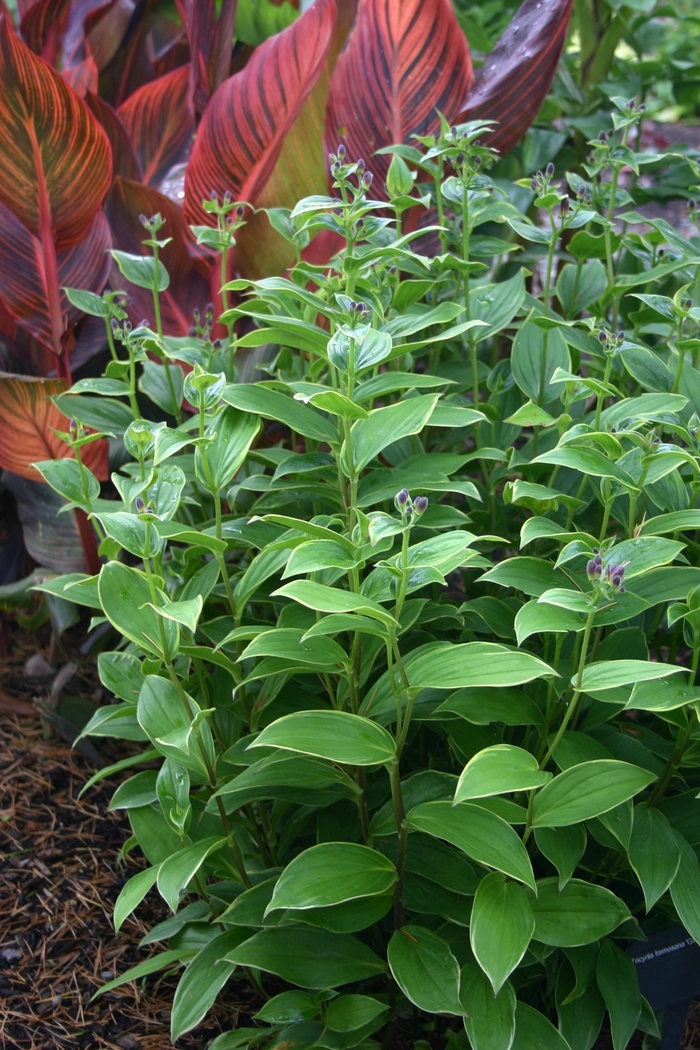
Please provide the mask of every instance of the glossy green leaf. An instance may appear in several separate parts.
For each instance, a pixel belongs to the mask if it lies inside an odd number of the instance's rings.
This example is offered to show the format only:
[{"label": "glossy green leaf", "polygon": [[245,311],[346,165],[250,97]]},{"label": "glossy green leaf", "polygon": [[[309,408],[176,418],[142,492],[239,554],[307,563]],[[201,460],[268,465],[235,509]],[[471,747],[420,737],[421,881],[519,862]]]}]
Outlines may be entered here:
[{"label": "glossy green leaf", "polygon": [[397,878],[396,868],[386,857],[366,846],[352,843],[326,842],[309,848],[293,859],[284,870],[277,883],[266,913],[285,908],[297,910],[335,905],[358,898],[389,893]]},{"label": "glossy green leaf", "polygon": [[198,952],[189,964],[179,983],[174,997],[171,1015],[171,1037],[173,1041],[199,1024],[213,1004],[218,994],[236,967],[226,959],[226,955],[237,947],[247,937],[247,930],[234,930],[222,933],[215,937]]},{"label": "glossy green leaf", "polygon": [[387,956],[392,975],[407,998],[420,1009],[433,1013],[448,1013],[460,1015],[463,1011],[459,999],[460,970],[457,960],[444,940],[430,930],[421,926],[409,925],[395,931],[389,943]]},{"label": "glossy green leaf", "polygon": [[634,819],[628,849],[628,855],[631,866],[638,878],[642,887],[648,912],[669,887],[675,878],[681,859],[681,852],[675,835],[666,817],[656,808],[650,808],[643,803],[635,806]]},{"label": "glossy green leaf", "polygon": [[516,1023],[515,1036],[512,1045],[512,1050],[570,1050],[569,1044],[548,1019],[544,1014],[522,1002],[518,1002],[515,1013]]},{"label": "glossy green leaf", "polygon": [[580,823],[563,827],[539,827],[535,829],[535,840],[540,851],[555,867],[559,873],[559,889],[562,890],[571,877],[583,855],[586,847],[587,839],[585,828]]},{"label": "glossy green leaf", "polygon": [[160,866],[155,865],[138,872],[128,880],[121,890],[114,907],[114,924],[117,933],[126,919],[131,914],[156,882]]},{"label": "glossy green leaf", "polygon": [[655,775],[647,770],[629,763],[615,760],[595,760],[573,766],[558,775],[536,794],[532,811],[532,826],[537,827],[562,827],[575,824],[609,811],[640,792],[655,779]]},{"label": "glossy green leaf", "polygon": [[395,757],[395,742],[385,729],[366,718],[345,712],[335,711],[300,711],[278,719],[260,733],[249,747],[273,746],[350,765],[372,766],[389,762]]},{"label": "glossy green leaf", "polygon": [[457,807],[446,801],[434,801],[421,804],[410,810],[407,816],[409,825],[425,833],[452,843],[474,860],[504,873],[534,888],[534,878],[530,861],[521,839],[506,822],[495,814],[471,803],[460,803]]},{"label": "glossy green leaf", "polygon": [[558,885],[558,878],[554,877],[537,881],[537,898],[530,901],[535,920],[534,939],[548,945],[563,947],[574,947],[588,944],[609,934],[628,918],[630,913],[624,902],[609,890],[601,886],[572,878],[560,892]]},{"label": "glossy green leaf", "polygon": [[319,1014],[320,1008],[314,997],[308,992],[295,990],[280,993],[267,1001],[254,1017],[259,1020],[272,1024],[288,1024],[297,1021],[314,1019]]},{"label": "glossy green leaf", "polygon": [[168,288],[170,281],[168,273],[162,262],[158,262],[157,271],[154,258],[150,256],[138,256],[114,249],[110,252],[117,263],[121,273],[130,283],[142,288],[151,289],[155,286],[160,293]]},{"label": "glossy green leaf", "polygon": [[375,618],[388,626],[397,626],[397,620],[377,602],[358,594],[306,580],[289,583],[273,592],[273,596],[283,596],[288,597],[311,609],[326,613],[340,613],[355,612]]},{"label": "glossy green leaf", "polygon": [[636,1029],[641,1010],[641,997],[635,964],[630,957],[610,940],[606,939],[601,947],[596,969],[597,983],[606,1005],[609,1014],[611,1032],[614,1050],[625,1050],[631,1037]]},{"label": "glossy green leaf", "polygon": [[276,420],[291,427],[293,431],[318,441],[333,442],[337,441],[337,433],[333,423],[318,412],[308,408],[281,392],[256,384],[230,384],[225,388],[222,396],[224,401],[244,412]]},{"label": "glossy green leaf", "polygon": [[540,787],[551,780],[551,773],[540,771],[536,758],[524,749],[512,745],[502,744],[487,748],[479,752],[468,762],[459,779],[454,799],[455,804],[466,800],[519,791]]},{"label": "glossy green leaf", "polygon": [[444,643],[430,652],[423,655],[413,662],[408,673],[409,681],[413,688],[456,689],[464,687],[487,687],[496,688],[517,685],[556,673],[547,664],[528,653],[509,649],[497,644],[486,642],[471,642],[459,645]]},{"label": "glossy green leaf", "polygon": [[492,983],[494,995],[498,996],[506,980],[522,959],[533,935],[535,923],[531,907],[524,889],[515,882],[508,882],[500,872],[492,872],[481,881],[475,895],[470,924],[470,939],[475,958]]},{"label": "glossy green leaf", "polygon": [[264,929],[227,954],[228,962],[270,972],[304,988],[326,989],[378,976],[385,971],[385,964],[367,947],[353,936],[300,925]]},{"label": "glossy green leaf", "polygon": [[677,842],[681,850],[681,857],[677,873],[670,887],[671,897],[681,922],[690,935],[697,941],[700,937],[700,871],[695,853],[684,838],[676,833]]},{"label": "glossy green leaf", "polygon": [[[172,658],[177,650],[179,630],[173,621],[161,619],[150,606],[153,599],[146,575],[115,560],[102,567],[98,582],[100,600],[106,617],[123,635],[150,654]],[[161,591],[154,588],[154,594],[159,603],[165,605],[167,600]]]},{"label": "glossy green leaf", "polygon": [[409,398],[390,406],[372,411],[367,419],[360,419],[353,425],[350,435],[350,444],[355,471],[360,472],[387,446],[405,437],[419,433],[428,422],[439,395],[424,395],[414,398]]},{"label": "glossy green leaf", "polygon": [[477,963],[469,962],[462,967],[459,993],[464,1012],[464,1024],[473,1050],[510,1050],[515,1034],[515,1021],[516,999],[512,985],[507,980],[495,998],[491,983]]},{"label": "glossy green leaf", "polygon": [[166,859],[160,866],[157,882],[159,892],[174,914],[178,907],[180,895],[186,888],[208,856],[225,845],[227,839],[213,836],[201,840],[184,848]]},{"label": "glossy green leaf", "polygon": [[388,1009],[386,1005],[368,996],[352,994],[338,997],[331,1002],[324,1015],[324,1023],[327,1028],[337,1032],[354,1032],[375,1019]]},{"label": "glossy green leaf", "polygon": [[657,680],[682,671],[682,667],[667,664],[636,660],[615,660],[589,664],[584,670],[581,682],[581,690],[585,692],[608,690],[641,682]]}]

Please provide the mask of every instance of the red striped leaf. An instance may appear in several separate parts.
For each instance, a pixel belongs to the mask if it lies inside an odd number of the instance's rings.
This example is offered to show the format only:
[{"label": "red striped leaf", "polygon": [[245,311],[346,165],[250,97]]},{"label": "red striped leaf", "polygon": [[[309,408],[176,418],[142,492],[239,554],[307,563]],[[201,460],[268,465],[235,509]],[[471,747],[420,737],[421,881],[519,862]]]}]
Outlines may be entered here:
[{"label": "red striped leaf", "polygon": [[[0,413],[4,423],[0,431],[0,467],[22,477],[34,480],[43,480],[31,463],[49,459],[73,458],[73,452],[52,430],[68,431],[68,420],[49,399],[67,390],[67,383],[57,379],[42,379],[0,373]],[[106,440],[101,439],[83,447],[82,456],[84,462],[101,481],[108,477],[108,446]]]},{"label": "red striped leaf", "polygon": [[229,77],[231,70],[232,45],[235,22],[237,0],[222,0],[218,21],[216,16],[217,6],[215,0],[181,0],[179,7],[189,43],[191,58],[191,80],[193,104],[196,112],[201,114],[214,91]]},{"label": "red striped leaf", "polygon": [[313,6],[284,31],[269,39],[255,51],[247,66],[222,84],[214,94],[201,121],[186,176],[185,217],[190,224],[210,224],[210,218],[200,204],[215,190],[221,197],[228,190],[234,198],[255,204],[271,175],[287,136],[320,74],[331,44],[335,12],[335,0],[316,0]]},{"label": "red striped leaf", "polygon": [[[18,324],[45,345],[54,349],[52,319],[49,304],[49,276],[46,270],[45,259],[40,240],[31,234],[5,205],[0,203],[0,294],[6,307],[16,319]],[[82,242],[56,253],[59,288],[70,287],[86,289],[99,294],[104,290],[110,270],[110,258],[108,253],[111,243],[109,225],[100,209],[95,215]],[[60,303],[61,333],[69,331],[82,315],[67,299],[61,289]]]},{"label": "red striped leaf", "polygon": [[96,93],[98,88],[98,68],[93,58],[89,57],[69,68],[62,70],[61,74],[63,78],[76,94],[84,100],[88,92]]},{"label": "red striped leaf", "polygon": [[110,0],[110,2],[97,6],[85,16],[83,26],[87,51],[94,59],[99,70],[105,68],[116,54],[122,43],[135,7],[133,0]]},{"label": "red striped leaf", "polygon": [[478,78],[456,121],[461,122],[480,119],[499,121],[489,141],[489,145],[505,154],[519,142],[534,121],[551,85],[567,35],[573,0],[525,0],[479,73]]},{"label": "red striped leaf", "polygon": [[[169,335],[185,335],[193,322],[193,311],[197,308],[203,313],[211,297],[208,279],[199,269],[203,264],[194,262],[188,253],[185,228],[181,210],[173,201],[151,188],[122,178],[117,178],[106,200],[105,211],[112,229],[114,244],[119,250],[140,255],[149,253],[142,245],[148,235],[138,218],[141,213],[149,217],[159,212],[166,221],[160,237],[173,239],[159,254],[170,276],[169,288],[160,296],[163,331]],[[127,284],[115,265],[112,286],[126,289],[132,299],[127,307],[132,323],[137,324],[145,318],[152,327],[155,323],[152,295],[149,290]]]},{"label": "red striped leaf", "polygon": [[173,166],[184,161],[189,153],[194,131],[194,124],[189,102],[189,66],[183,66],[141,87],[118,110],[118,115],[125,126],[141,162],[145,181],[151,186],[158,186]]},{"label": "red striped leaf", "polygon": [[[354,0],[347,0],[337,6],[330,47],[321,71],[302,109],[286,137],[273,171],[256,201],[259,209],[281,207],[292,209],[300,198],[313,194],[326,194],[328,189],[326,159],[323,143],[323,130],[328,97],[333,72],[355,15]],[[283,272],[295,262],[294,247],[272,228],[264,212],[253,215],[241,230],[233,258],[233,266],[252,280]],[[333,248],[321,253],[320,260],[325,261],[340,247],[332,239]],[[306,259],[312,250],[310,245],[303,255]]]},{"label": "red striped leaf", "polygon": [[111,179],[111,159],[109,143],[104,132],[87,108],[56,72],[45,65],[13,33],[7,17],[0,18],[0,200],[8,206],[31,233],[45,241],[49,237],[57,250],[70,247],[84,236],[109,187]]},{"label": "red striped leaf", "polygon": [[413,134],[427,135],[439,132],[438,109],[451,122],[458,112],[473,81],[472,64],[468,45],[456,19],[451,0],[360,0],[356,22],[346,47],[338,60],[329,95],[324,138],[326,153],[335,152],[340,143],[345,143],[350,160],[365,159],[375,176],[373,194],[381,196],[391,157],[373,155],[377,149],[396,143],[410,142]]},{"label": "red striped leaf", "polygon": [[126,128],[114,109],[106,102],[95,94],[88,91],[85,97],[85,103],[102,126],[106,133],[111,145],[113,162],[113,177],[121,176],[138,182],[142,181],[143,175],[139,159],[136,154]]},{"label": "red striped leaf", "polygon": [[67,26],[71,4],[69,0],[41,0],[30,7],[20,20],[21,35],[29,48],[51,65],[55,65],[62,48],[63,39]]}]

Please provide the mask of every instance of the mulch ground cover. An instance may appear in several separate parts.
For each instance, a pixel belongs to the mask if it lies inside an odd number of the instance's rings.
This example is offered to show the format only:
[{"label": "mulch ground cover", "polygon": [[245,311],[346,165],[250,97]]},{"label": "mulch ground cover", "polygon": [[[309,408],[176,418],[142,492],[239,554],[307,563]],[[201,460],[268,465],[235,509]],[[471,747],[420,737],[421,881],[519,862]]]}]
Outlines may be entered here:
[{"label": "mulch ground cover", "polygon": [[[112,907],[124,882],[146,864],[136,850],[123,861],[119,852],[131,832],[124,813],[106,813],[116,782],[104,780],[79,800],[80,791],[95,769],[91,761],[52,735],[34,707],[37,697],[21,672],[28,654],[36,652],[37,638],[11,629],[6,654],[0,658],[0,956],[0,1049],[14,1050],[173,1050],[169,1034],[170,1008],[178,977],[153,975],[145,984],[131,983],[90,1002],[99,986],[148,956],[139,946],[140,938],[169,912],[154,892],[116,936],[112,923]],[[178,1040],[177,1050],[204,1050],[217,1034],[250,1023],[250,1016],[262,1004],[241,984],[232,983],[198,1030]],[[693,1003],[683,1044],[684,1050],[700,1050],[700,1001]],[[128,745],[99,740],[100,756],[106,764],[124,757]],[[394,1031],[390,1040],[393,1050],[409,1050],[424,1033]],[[78,683],[88,694],[96,685],[94,675],[87,670],[78,672]],[[609,1033],[604,1029],[594,1050],[612,1050]],[[629,1050],[641,1048],[641,1039],[634,1038]],[[440,1050],[445,1039],[432,1037]]]}]

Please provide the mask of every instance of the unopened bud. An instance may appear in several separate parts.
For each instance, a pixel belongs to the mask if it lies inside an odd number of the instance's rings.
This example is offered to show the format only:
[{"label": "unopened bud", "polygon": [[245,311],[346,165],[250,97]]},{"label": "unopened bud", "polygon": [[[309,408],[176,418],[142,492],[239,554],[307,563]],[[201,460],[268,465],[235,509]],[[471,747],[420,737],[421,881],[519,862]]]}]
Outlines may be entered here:
[{"label": "unopened bud", "polygon": [[357,162],[356,168],[358,173],[360,174],[364,173],[365,169],[365,162],[363,158],[360,158]]},{"label": "unopened bud", "polygon": [[369,189],[372,183],[373,179],[373,173],[369,171],[365,171],[363,175],[362,180],[362,184],[365,189]]},{"label": "unopened bud", "polygon": [[235,212],[237,220],[242,220],[244,216],[245,210],[244,206],[240,203],[237,207]]},{"label": "unopened bud", "polygon": [[142,513],[145,509],[145,504],[143,499],[141,496],[137,496],[135,500],[135,506],[138,513]]},{"label": "unopened bud", "polygon": [[142,225],[147,228],[148,228],[149,224],[149,220],[144,214],[140,214],[139,216],[139,220]]},{"label": "unopened bud", "polygon": [[224,204],[229,204],[231,201],[231,192],[228,190],[226,190],[223,198]]},{"label": "unopened bud", "polygon": [[599,342],[603,345],[607,343],[607,337],[605,332],[601,331],[598,336]]},{"label": "unopened bud", "polygon": [[531,189],[535,192],[537,192],[539,188],[539,184],[538,179],[533,177],[530,184],[531,185]]},{"label": "unopened bud", "polygon": [[428,498],[424,496],[420,496],[415,499],[413,503],[414,510],[417,515],[421,515],[427,510],[428,504]]},{"label": "unopened bud", "polygon": [[338,148],[337,155],[340,161],[344,161],[346,154],[346,149],[345,145],[341,143]]},{"label": "unopened bud", "polygon": [[218,202],[218,195],[216,191],[212,190],[210,195],[210,199],[214,202]]},{"label": "unopened bud", "polygon": [[606,133],[606,137],[608,140],[612,139],[613,135],[613,131],[612,129],[608,129]]},{"label": "unopened bud", "polygon": [[684,303],[684,309],[689,310],[692,308],[692,301],[691,299],[687,299]]},{"label": "unopened bud", "polygon": [[570,206],[568,197],[566,197],[561,201],[560,208],[560,216],[566,217],[569,213]]},{"label": "unopened bud", "polygon": [[546,169],[546,173],[547,177],[551,178],[554,174],[555,168],[553,162],[550,161],[547,165]]},{"label": "unopened bud", "polygon": [[408,490],[404,488],[396,495],[395,499],[395,503],[398,509],[404,508],[409,500],[409,494]]}]

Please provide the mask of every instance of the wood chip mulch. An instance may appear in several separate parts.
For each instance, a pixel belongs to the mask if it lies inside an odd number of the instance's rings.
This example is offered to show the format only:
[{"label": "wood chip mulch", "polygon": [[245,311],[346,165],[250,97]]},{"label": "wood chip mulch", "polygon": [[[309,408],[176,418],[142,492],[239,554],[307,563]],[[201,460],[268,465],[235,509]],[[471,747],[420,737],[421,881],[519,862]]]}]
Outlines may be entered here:
[{"label": "wood chip mulch", "polygon": [[[167,917],[167,909],[154,892],[117,936],[112,925],[112,907],[122,885],[146,863],[134,852],[121,864],[118,853],[131,831],[124,815],[105,812],[116,783],[102,782],[78,800],[80,790],[93,771],[87,760],[60,741],[43,739],[41,722],[0,713],[0,1048],[10,1050],[172,1050],[169,1032],[170,1008],[177,978],[153,975],[143,988],[132,982],[89,1003],[99,986],[155,951],[138,949],[138,941],[155,923]],[[215,1035],[235,1027],[246,1003],[235,1001],[239,991],[245,997],[244,987],[231,984],[224,1000],[195,1032],[178,1040],[178,1050],[202,1050]]]}]

